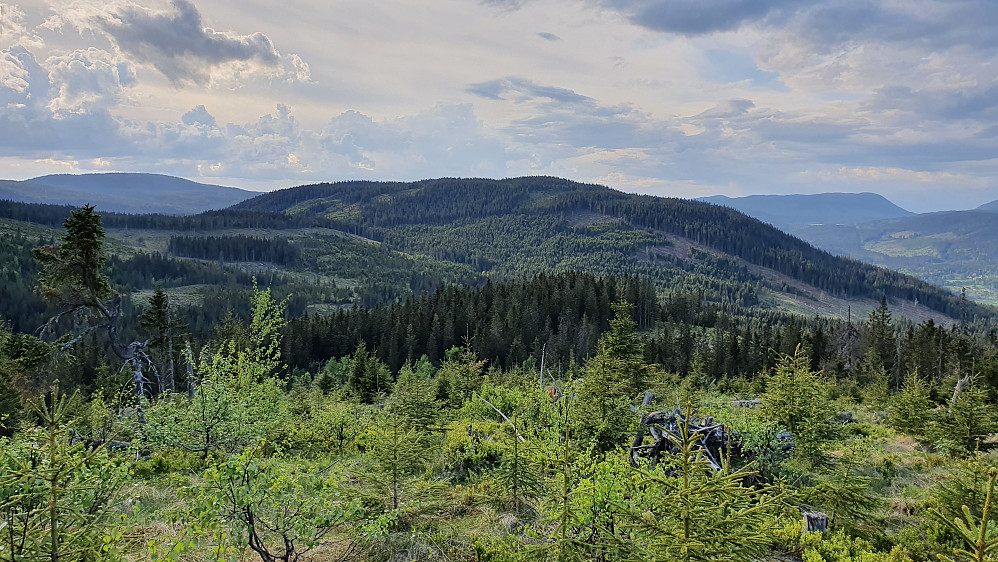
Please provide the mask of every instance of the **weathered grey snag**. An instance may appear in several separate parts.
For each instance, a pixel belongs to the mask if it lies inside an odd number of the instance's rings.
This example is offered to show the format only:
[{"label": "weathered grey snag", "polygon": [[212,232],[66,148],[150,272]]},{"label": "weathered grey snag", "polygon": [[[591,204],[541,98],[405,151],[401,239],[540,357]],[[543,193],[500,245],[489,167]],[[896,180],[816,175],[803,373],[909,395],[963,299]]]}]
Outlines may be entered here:
[{"label": "weathered grey snag", "polygon": [[118,331],[121,318],[122,296],[116,293],[107,303],[96,300],[89,304],[75,306],[49,319],[39,330],[39,335],[54,332],[56,326],[63,317],[86,310],[96,311],[104,322],[90,327],[60,347],[60,351],[65,351],[80,341],[87,335],[97,330],[105,329],[113,353],[132,368],[133,390],[137,403],[136,410],[139,423],[144,424],[145,420],[141,404],[145,391],[146,379],[142,371],[143,363],[153,371],[157,371],[146,351],[147,342],[134,341],[126,345],[120,344]]},{"label": "weathered grey snag", "polygon": [[964,390],[971,381],[971,375],[968,374],[958,380],[955,386],[953,395],[951,399],[950,406],[955,405],[958,399],[960,392]]}]

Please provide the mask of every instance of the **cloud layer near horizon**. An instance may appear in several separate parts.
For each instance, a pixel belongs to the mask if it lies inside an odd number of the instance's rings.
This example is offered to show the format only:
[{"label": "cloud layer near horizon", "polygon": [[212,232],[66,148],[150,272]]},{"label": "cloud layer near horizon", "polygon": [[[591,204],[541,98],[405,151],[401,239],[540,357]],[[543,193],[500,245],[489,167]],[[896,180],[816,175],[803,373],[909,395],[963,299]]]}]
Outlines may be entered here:
[{"label": "cloud layer near horizon", "polygon": [[389,1],[287,2],[279,6],[254,0],[195,3],[188,0],[19,0],[0,4],[0,148],[0,177],[17,178],[63,171],[150,171],[258,189],[351,178],[406,179],[446,176],[557,175],[651,194],[688,196],[837,191],[877,191],[916,211],[975,206],[998,197],[998,3],[988,0],[940,0],[853,2],[834,0],[440,0],[429,4]]}]

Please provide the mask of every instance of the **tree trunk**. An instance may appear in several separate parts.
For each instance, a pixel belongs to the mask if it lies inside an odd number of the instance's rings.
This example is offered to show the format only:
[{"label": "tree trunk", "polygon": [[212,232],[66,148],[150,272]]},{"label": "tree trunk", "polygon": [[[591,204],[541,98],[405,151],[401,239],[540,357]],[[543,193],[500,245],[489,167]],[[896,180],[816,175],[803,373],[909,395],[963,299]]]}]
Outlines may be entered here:
[{"label": "tree trunk", "polygon": [[142,400],[144,396],[144,380],[141,369],[141,364],[139,358],[134,355],[129,360],[132,366],[133,372],[134,393],[136,400],[136,410],[139,424],[145,424],[146,422],[142,405]]}]

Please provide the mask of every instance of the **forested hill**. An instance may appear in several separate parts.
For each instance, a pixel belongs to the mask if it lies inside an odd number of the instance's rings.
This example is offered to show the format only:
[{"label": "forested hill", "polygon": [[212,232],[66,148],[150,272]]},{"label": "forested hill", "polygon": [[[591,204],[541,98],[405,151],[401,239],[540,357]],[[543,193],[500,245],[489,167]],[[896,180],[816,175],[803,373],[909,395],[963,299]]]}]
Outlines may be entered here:
[{"label": "forested hill", "polygon": [[[608,188],[549,177],[527,177],[502,180],[444,178],[407,183],[355,181],[302,186],[267,193],[233,206],[231,210],[283,214],[297,221],[317,220],[329,226],[383,242],[397,250],[470,265],[482,273],[505,274],[545,271],[583,270],[601,274],[645,274],[662,286],[681,284],[717,300],[752,306],[762,304],[760,291],[795,295],[796,304],[821,301],[824,297],[905,301],[954,318],[993,315],[992,309],[961,301],[956,295],[912,277],[849,259],[834,256],[730,208],[690,200],[625,194]],[[817,304],[802,311],[830,312]]]}]

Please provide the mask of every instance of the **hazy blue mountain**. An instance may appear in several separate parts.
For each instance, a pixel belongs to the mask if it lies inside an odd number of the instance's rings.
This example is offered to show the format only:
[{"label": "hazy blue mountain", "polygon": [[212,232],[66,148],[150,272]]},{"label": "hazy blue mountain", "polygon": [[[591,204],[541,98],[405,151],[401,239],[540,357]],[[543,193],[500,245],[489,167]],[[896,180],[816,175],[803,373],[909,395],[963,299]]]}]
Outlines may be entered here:
[{"label": "hazy blue mountain", "polygon": [[994,212],[998,212],[998,200],[987,203],[977,208],[977,210],[982,211]]},{"label": "hazy blue mountain", "polygon": [[698,200],[729,207],[795,234],[798,229],[813,225],[831,225],[842,224],[853,225],[876,220],[912,216],[912,213],[896,205],[882,196],[874,193],[824,193],[809,195],[757,195],[735,198],[723,196],[706,197]]},{"label": "hazy blue mountain", "polygon": [[970,297],[981,301],[998,303],[998,213],[979,210],[929,213],[852,225],[816,225],[805,227],[795,232],[797,236],[833,254],[843,255],[906,272],[956,291],[966,288]]},{"label": "hazy blue mountain", "polygon": [[257,193],[235,188],[199,183],[175,177],[156,174],[118,173],[76,175],[64,174],[43,176],[24,181],[0,181],[0,198],[22,202],[79,205],[87,203],[96,205],[99,210],[132,213],[192,214],[211,209],[221,209],[250,198]]}]

